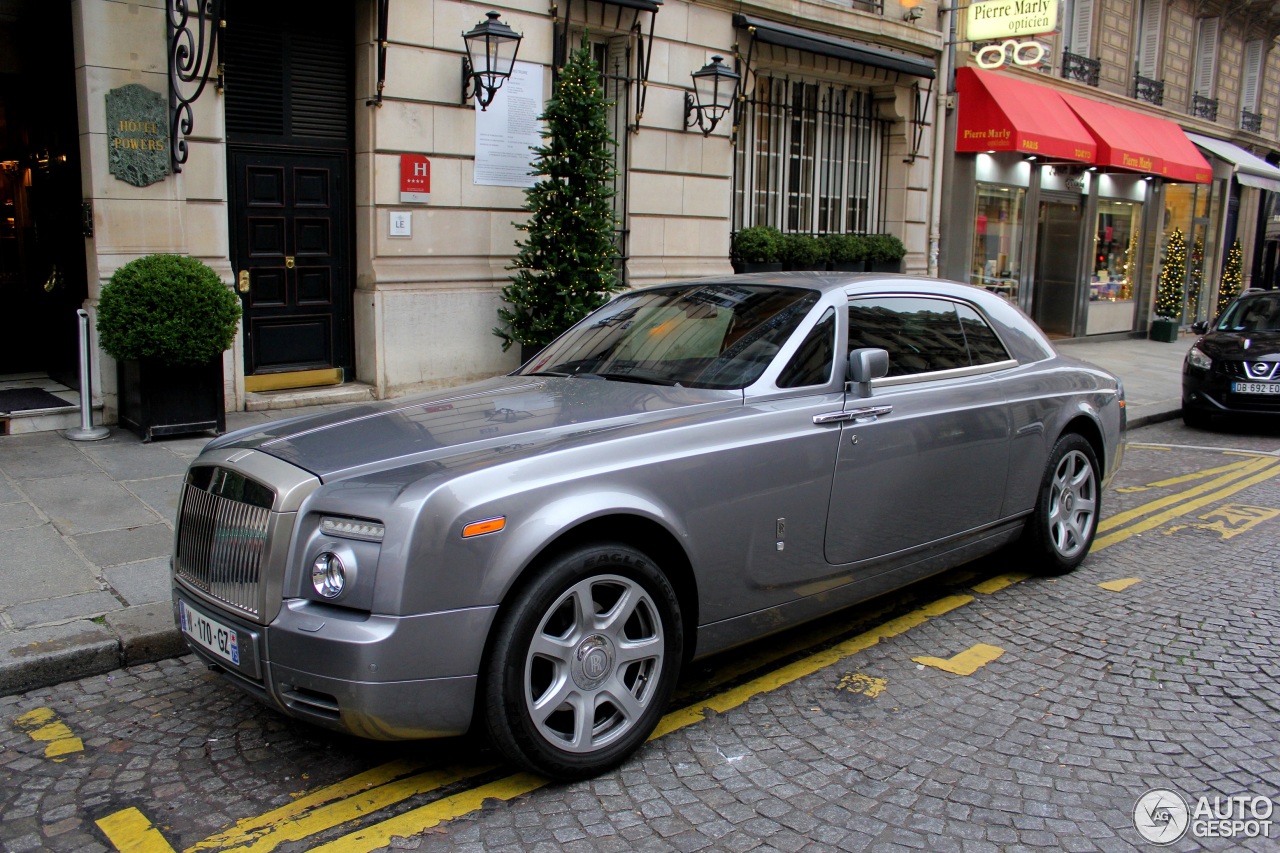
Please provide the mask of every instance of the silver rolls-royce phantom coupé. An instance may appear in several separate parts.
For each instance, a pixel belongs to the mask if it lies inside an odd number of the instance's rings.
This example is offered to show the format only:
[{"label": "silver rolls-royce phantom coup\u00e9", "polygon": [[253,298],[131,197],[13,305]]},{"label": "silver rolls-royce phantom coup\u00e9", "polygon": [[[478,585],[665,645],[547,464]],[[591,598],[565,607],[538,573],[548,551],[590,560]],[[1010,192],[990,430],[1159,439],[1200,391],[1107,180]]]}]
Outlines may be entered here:
[{"label": "silver rolls-royce phantom coup\u00e9", "polygon": [[1060,355],[1030,320],[999,296],[965,285],[902,276],[782,273],[709,278],[626,292],[590,315],[513,374],[421,397],[390,400],[241,430],[213,440],[189,468],[179,507],[173,568],[174,613],[193,651],[233,682],[286,714],[373,739],[417,739],[482,730],[511,761],[556,779],[580,778],[620,762],[643,742],[664,712],[682,664],[886,592],[1007,545],[1018,550],[1021,565],[1059,574],[1078,566],[1093,542],[1103,489],[1120,463],[1125,422],[1120,382],[1102,370]]}]

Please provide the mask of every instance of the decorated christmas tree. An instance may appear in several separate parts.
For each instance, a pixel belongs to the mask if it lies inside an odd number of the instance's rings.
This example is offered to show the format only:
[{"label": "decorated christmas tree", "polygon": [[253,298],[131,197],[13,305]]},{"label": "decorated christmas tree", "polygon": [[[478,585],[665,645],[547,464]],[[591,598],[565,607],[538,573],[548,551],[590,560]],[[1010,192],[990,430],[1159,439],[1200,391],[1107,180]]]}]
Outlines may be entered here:
[{"label": "decorated christmas tree", "polygon": [[1221,313],[1230,301],[1240,294],[1242,286],[1242,247],[1240,242],[1237,238],[1233,243],[1227,257],[1219,287],[1216,313]]},{"label": "decorated christmas tree", "polygon": [[507,350],[514,344],[541,348],[608,298],[609,293],[622,289],[615,271],[615,217],[612,205],[614,170],[613,141],[607,123],[609,105],[585,39],[582,47],[570,55],[542,117],[546,123],[533,172],[540,180],[526,191],[524,210],[530,213],[526,221],[515,226],[527,236],[516,244],[518,252],[510,268],[516,272],[501,294],[508,305],[498,311],[501,326],[493,330]]},{"label": "decorated christmas tree", "polygon": [[1162,266],[1157,285],[1155,311],[1157,317],[1172,320],[1180,319],[1182,311],[1187,258],[1185,238],[1180,228],[1175,228],[1169,237],[1162,260]]},{"label": "decorated christmas tree", "polygon": [[1195,320],[1199,314],[1199,302],[1204,279],[1204,252],[1203,241],[1197,237],[1192,247],[1189,264],[1190,268],[1186,286],[1186,315],[1191,320]]}]

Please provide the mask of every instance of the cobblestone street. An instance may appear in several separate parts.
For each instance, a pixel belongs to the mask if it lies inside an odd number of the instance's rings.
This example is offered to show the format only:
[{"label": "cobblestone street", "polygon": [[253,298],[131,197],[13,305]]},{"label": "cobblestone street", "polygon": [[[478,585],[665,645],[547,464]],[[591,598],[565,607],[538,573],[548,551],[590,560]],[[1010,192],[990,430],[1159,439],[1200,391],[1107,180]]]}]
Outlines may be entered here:
[{"label": "cobblestone street", "polygon": [[1201,432],[1166,424],[1133,431],[1120,475],[1105,498],[1105,519],[1089,560],[1074,574],[1059,578],[1026,577],[1012,556],[997,555],[824,621],[689,668],[679,695],[652,742],[621,768],[591,781],[559,786],[496,765],[477,742],[459,740],[403,745],[357,741],[285,719],[240,694],[187,656],[2,699],[0,839],[7,850],[366,850],[387,848],[431,851],[868,850],[989,851],[1037,848],[1074,851],[1154,849],[1135,828],[1135,804],[1146,791],[1166,788],[1184,799],[1191,825],[1168,850],[1280,850],[1280,814],[1259,837],[1209,837],[1219,824],[1194,818],[1199,799],[1245,795],[1268,819],[1280,789],[1280,636],[1280,464],[1275,433]]}]

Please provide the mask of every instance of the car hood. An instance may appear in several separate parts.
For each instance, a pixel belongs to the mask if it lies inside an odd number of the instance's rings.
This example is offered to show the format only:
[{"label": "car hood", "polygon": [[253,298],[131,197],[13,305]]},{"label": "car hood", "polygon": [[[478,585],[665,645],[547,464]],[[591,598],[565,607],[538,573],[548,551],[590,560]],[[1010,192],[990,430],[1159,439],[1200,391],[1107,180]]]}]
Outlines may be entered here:
[{"label": "car hood", "polygon": [[1280,354],[1280,332],[1272,331],[1257,331],[1255,332],[1217,332],[1205,336],[1197,343],[1200,349],[1212,358],[1226,358],[1252,360]]},{"label": "car hood", "polygon": [[326,480],[357,469],[428,461],[461,452],[508,446],[516,435],[530,449],[590,433],[607,432],[685,415],[700,407],[742,404],[743,392],[658,386],[582,377],[575,378],[503,376],[429,395],[394,399],[266,424],[234,432],[210,442],[206,449],[238,447],[258,449],[298,466]]}]

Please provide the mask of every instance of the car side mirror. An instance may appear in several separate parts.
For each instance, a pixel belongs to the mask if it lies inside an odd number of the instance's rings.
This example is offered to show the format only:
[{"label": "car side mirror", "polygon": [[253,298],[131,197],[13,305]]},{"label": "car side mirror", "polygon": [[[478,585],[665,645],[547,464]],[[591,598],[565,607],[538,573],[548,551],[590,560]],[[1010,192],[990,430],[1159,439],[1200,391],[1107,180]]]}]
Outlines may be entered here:
[{"label": "car side mirror", "polygon": [[1207,321],[1199,320],[1191,324],[1191,328],[1194,333],[1198,335],[1205,335],[1209,330]]},{"label": "car side mirror", "polygon": [[860,397],[871,397],[870,381],[886,376],[889,368],[889,356],[886,350],[879,348],[866,347],[856,349],[850,352],[848,360],[848,381],[855,384]]}]

